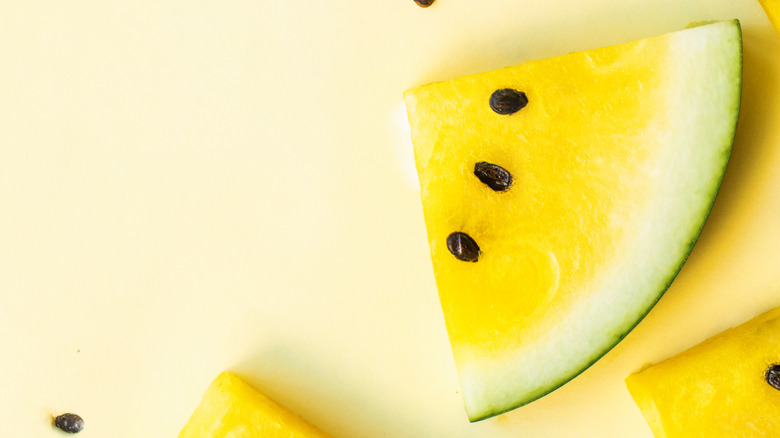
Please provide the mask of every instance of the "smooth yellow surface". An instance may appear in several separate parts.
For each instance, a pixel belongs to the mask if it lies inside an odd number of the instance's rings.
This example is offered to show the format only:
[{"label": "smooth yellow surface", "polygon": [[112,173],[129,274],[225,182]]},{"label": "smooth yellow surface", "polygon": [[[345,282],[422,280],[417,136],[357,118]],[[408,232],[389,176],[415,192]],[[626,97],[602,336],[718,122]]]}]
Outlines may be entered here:
[{"label": "smooth yellow surface", "polygon": [[330,436],[316,428],[294,413],[280,406],[246,383],[233,373],[222,372],[207,389],[200,404],[180,433],[179,438],[327,438]]},{"label": "smooth yellow surface", "polygon": [[657,438],[688,438],[725,436],[737,438],[777,436],[780,432],[780,418],[777,414],[777,407],[780,403],[780,392],[765,381],[766,369],[780,362],[780,306],[734,328],[725,331],[692,348],[628,377],[626,381],[627,387],[643,413]]},{"label": "smooth yellow surface", "polygon": [[[469,361],[469,356],[501,356],[517,348],[516,344],[536,340],[550,329],[544,322],[557,320],[574,301],[585,299],[583,287],[614,255],[618,241],[623,239],[635,210],[642,209],[650,196],[647,158],[658,146],[641,135],[645,131],[656,132],[657,115],[664,115],[664,76],[670,68],[667,64],[668,41],[658,39],[531,63],[413,89],[406,92],[417,166],[424,192],[422,200],[439,291],[456,360]],[[517,83],[526,94],[530,104],[512,116],[498,115],[490,109],[487,100],[496,87],[514,87]],[[495,193],[473,176],[473,163],[480,161],[498,164],[513,173],[513,186],[504,193]],[[446,248],[446,238],[453,231],[465,232],[477,240],[482,252],[479,262],[465,264],[453,257]]]},{"label": "smooth yellow surface", "polygon": [[759,2],[765,11],[770,20],[773,24],[778,32],[780,32],[780,1],[776,0],[759,0]]},{"label": "smooth yellow surface", "polygon": [[[235,371],[261,392],[338,438],[461,438],[548,437],[649,438],[651,434],[622,380],[647,362],[657,362],[778,304],[776,251],[780,244],[780,40],[757,1],[665,0],[562,0],[557,2],[440,0],[425,10],[410,0],[317,2],[295,1],[173,2],[33,1],[0,3],[0,292],[0,380],[4,435],[52,438],[51,414],[74,411],[86,420],[82,438],[174,437],[198,405],[205,387],[224,369]],[[739,18],[744,32],[744,91],[737,139],[719,196],[700,240],[673,286],[646,319],[620,345],[576,380],[529,406],[477,424],[467,423],[431,268],[408,135],[404,130],[402,92],[417,85],[567,53],[635,40],[677,30],[694,20]]]}]

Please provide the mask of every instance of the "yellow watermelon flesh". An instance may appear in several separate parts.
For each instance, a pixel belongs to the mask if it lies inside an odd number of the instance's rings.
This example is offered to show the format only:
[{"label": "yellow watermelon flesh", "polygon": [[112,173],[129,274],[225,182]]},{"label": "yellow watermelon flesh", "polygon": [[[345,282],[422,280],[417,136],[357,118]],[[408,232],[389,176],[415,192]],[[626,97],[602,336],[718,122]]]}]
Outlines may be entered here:
[{"label": "yellow watermelon flesh", "polygon": [[[657,438],[675,438],[720,437],[739,438],[780,436],[780,416],[777,411],[780,404],[780,390],[767,381],[767,372],[780,362],[780,308],[776,308],[740,326],[725,331],[682,353],[628,377],[625,381],[630,392]],[[774,369],[774,385],[780,385],[780,365]]]},{"label": "yellow watermelon flesh", "polygon": [[[415,88],[406,92],[405,96],[435,277],[468,417],[472,422],[498,414],[538,399],[573,378],[613,347],[646,314],[671,283],[687,257],[709,213],[728,159],[738,116],[741,85],[741,32],[737,20],[712,23],[641,41],[557,57]],[[474,175],[476,162],[499,165],[513,176],[509,190],[496,192]],[[524,92],[528,104],[514,114],[498,114],[489,103],[492,93],[505,88]],[[466,262],[455,257],[446,244],[453,232],[467,233],[480,248],[477,262]]]},{"label": "yellow watermelon flesh", "polygon": [[759,0],[759,2],[777,31],[780,32],[780,0]]},{"label": "yellow watermelon flesh", "polygon": [[269,399],[232,373],[224,372],[215,379],[206,391],[200,404],[180,433],[178,438],[332,438],[308,423],[300,417]]}]

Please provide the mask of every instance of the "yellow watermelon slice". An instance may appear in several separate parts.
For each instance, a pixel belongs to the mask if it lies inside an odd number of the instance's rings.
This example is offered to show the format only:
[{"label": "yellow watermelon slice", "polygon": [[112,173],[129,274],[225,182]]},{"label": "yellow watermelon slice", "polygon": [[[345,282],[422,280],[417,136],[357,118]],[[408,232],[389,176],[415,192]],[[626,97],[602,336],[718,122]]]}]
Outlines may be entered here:
[{"label": "yellow watermelon slice", "polygon": [[741,31],[737,20],[705,24],[646,40],[548,59],[415,88],[404,93],[406,102],[435,277],[469,419],[476,421],[513,409],[549,393],[583,371],[623,338],[654,305],[680,270],[702,228],[718,190],[731,149],[739,111],[741,84]]},{"label": "yellow watermelon slice", "polygon": [[777,411],[780,404],[780,306],[737,327],[727,330],[680,354],[628,377],[625,382],[630,392],[657,438],[674,438],[719,437],[739,438],[780,436],[780,416]]},{"label": "yellow watermelon slice", "polygon": [[300,417],[269,399],[232,373],[224,372],[215,379],[206,391],[200,404],[180,433],[178,438],[332,438],[308,423]]},{"label": "yellow watermelon slice", "polygon": [[759,2],[777,31],[780,32],[780,0],[759,0]]}]

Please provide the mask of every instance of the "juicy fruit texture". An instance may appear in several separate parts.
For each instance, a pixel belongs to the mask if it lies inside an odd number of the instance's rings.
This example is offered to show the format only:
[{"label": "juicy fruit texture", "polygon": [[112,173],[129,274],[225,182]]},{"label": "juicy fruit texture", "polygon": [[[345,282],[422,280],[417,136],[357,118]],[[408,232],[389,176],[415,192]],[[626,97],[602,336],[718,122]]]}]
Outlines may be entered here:
[{"label": "juicy fruit texture", "polygon": [[768,372],[774,364],[780,363],[780,306],[740,326],[727,330],[680,354],[628,377],[625,381],[630,392],[657,438],[731,437],[736,438],[780,436],[780,417],[777,413],[780,405],[780,391],[767,382]]},{"label": "juicy fruit texture", "polygon": [[308,423],[300,417],[275,403],[231,373],[226,372],[218,376],[205,392],[202,401],[180,433],[178,438],[254,438],[258,437],[269,438],[332,438]]},{"label": "juicy fruit texture", "polygon": [[777,31],[780,32],[780,0],[759,0],[759,2]]},{"label": "juicy fruit texture", "polygon": [[[580,373],[618,342],[645,315],[670,284],[687,257],[707,217],[724,172],[736,128],[741,91],[741,32],[737,21],[713,23],[641,41],[557,57],[416,88],[405,93],[433,267],[467,412],[472,422],[499,414],[545,395]],[[509,190],[496,192],[474,176],[475,163],[485,161],[505,168],[513,177]],[[447,237],[455,231],[470,235],[481,250],[478,262],[464,263],[447,250]],[[491,94],[500,89],[518,90],[529,102],[515,113],[501,114],[490,107]]]}]

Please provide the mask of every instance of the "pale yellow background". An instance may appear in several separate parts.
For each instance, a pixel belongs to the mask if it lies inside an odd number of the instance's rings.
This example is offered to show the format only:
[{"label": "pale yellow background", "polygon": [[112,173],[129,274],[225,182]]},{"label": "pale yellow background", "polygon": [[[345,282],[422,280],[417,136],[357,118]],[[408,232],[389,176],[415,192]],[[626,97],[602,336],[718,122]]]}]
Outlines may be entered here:
[{"label": "pale yellow background", "polygon": [[[270,1],[7,1],[0,2],[0,375],[1,435],[34,438],[59,436],[50,426],[50,415],[71,410],[86,418],[84,437],[175,437],[212,379],[225,368],[236,371],[265,392],[337,437],[465,438],[470,437],[650,437],[650,432],[624,387],[623,378],[647,362],[658,361],[780,303],[780,41],[755,0],[490,0],[441,0],[424,10],[410,0]],[[402,91],[420,84],[583,49],[625,42],[680,29],[692,20],[740,18],[744,33],[744,94],[737,140],[720,194],[700,240],[676,282],[646,320],[613,351],[577,379],[532,405],[484,422],[469,424],[464,413],[431,269],[409,146],[403,126]]]}]

